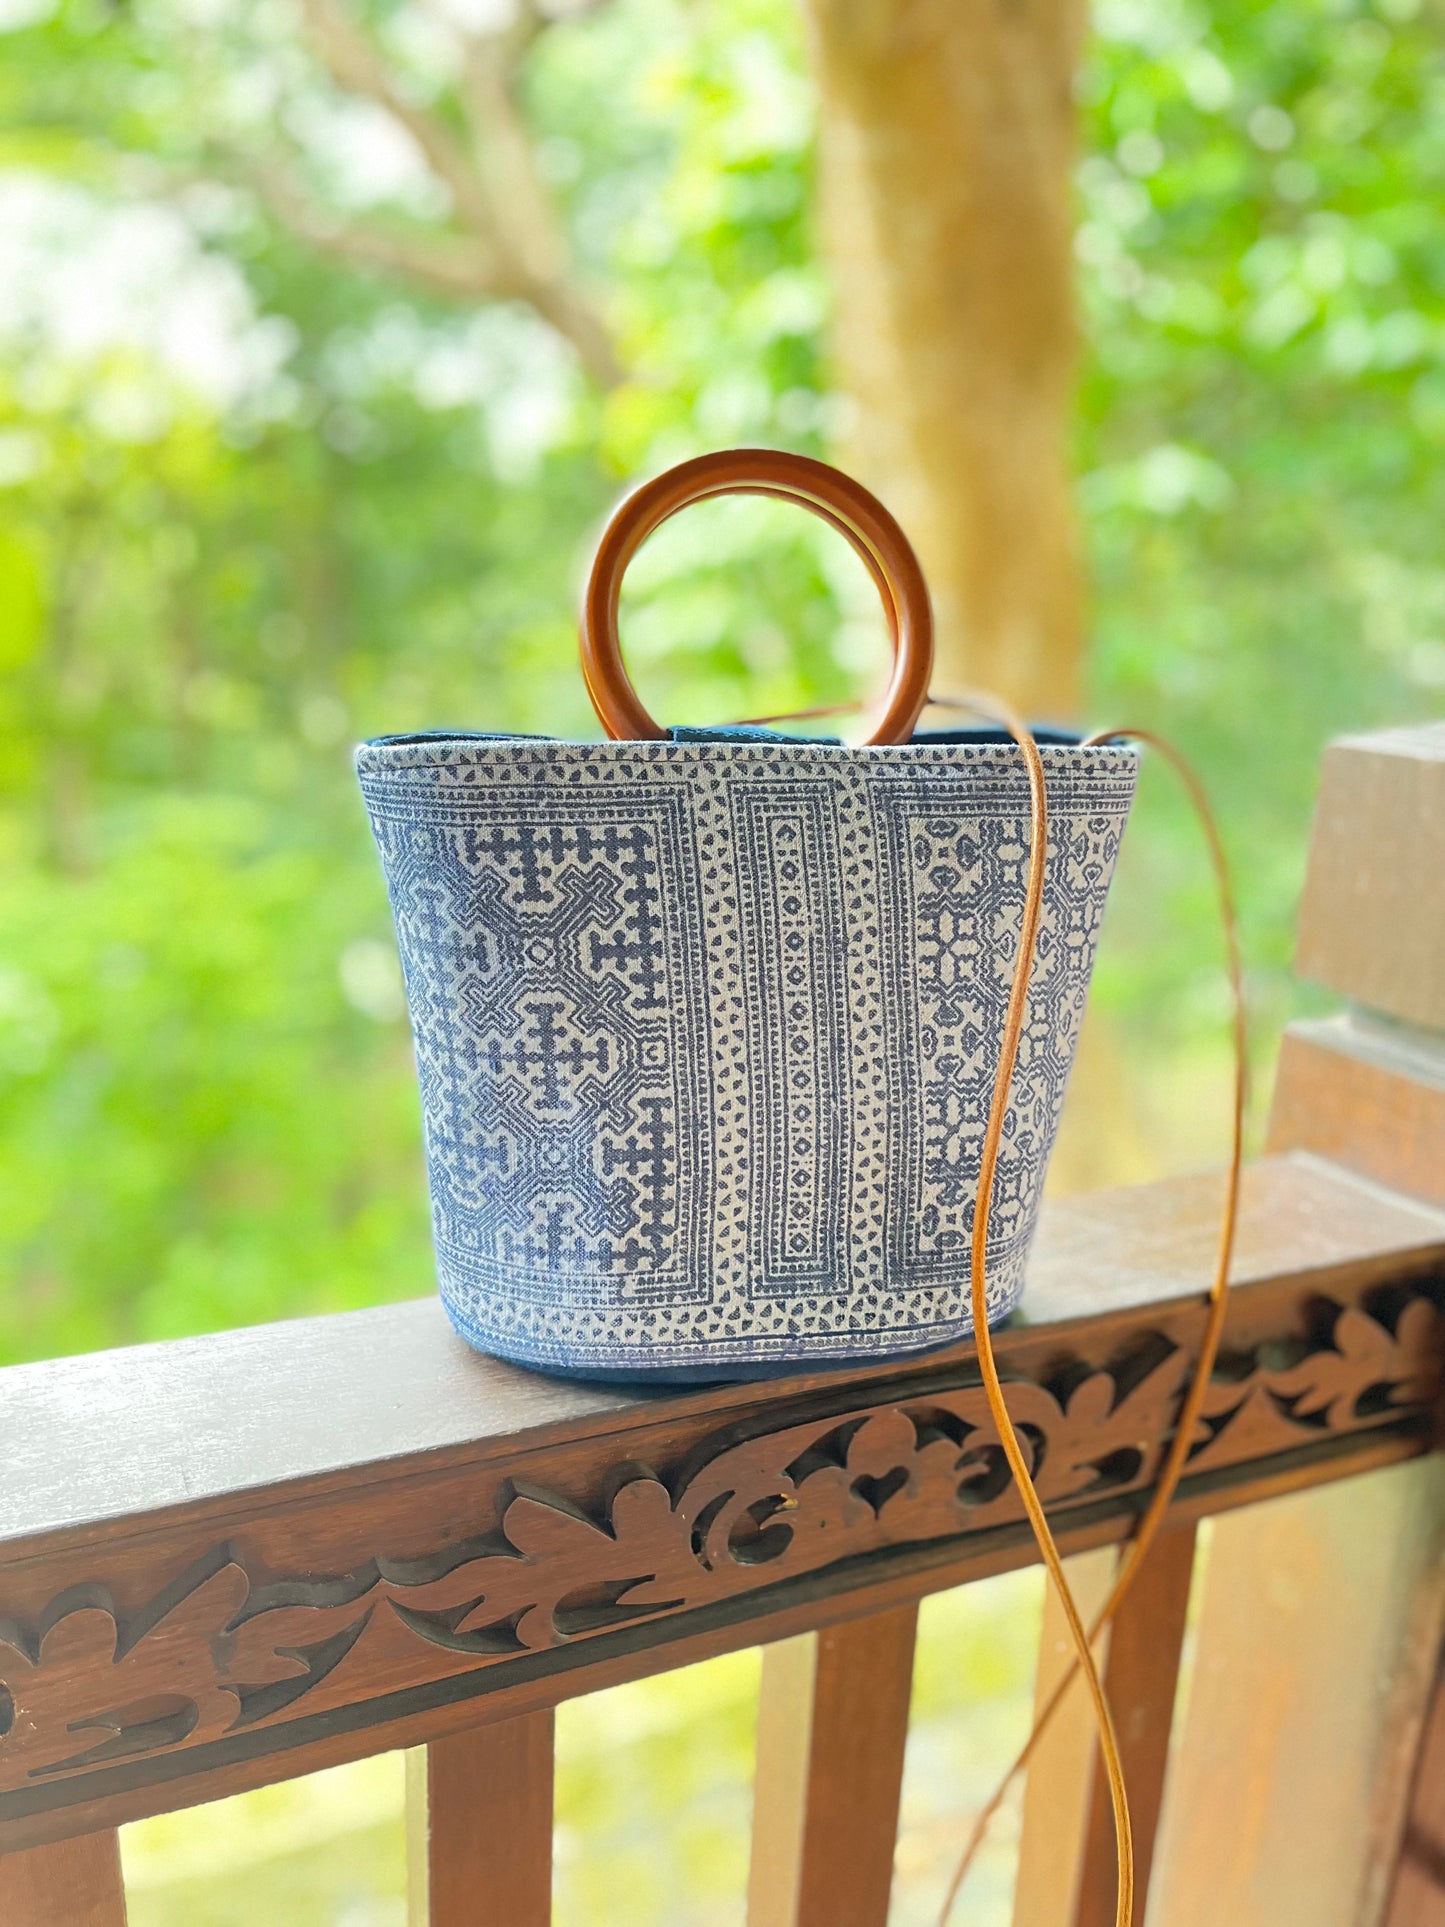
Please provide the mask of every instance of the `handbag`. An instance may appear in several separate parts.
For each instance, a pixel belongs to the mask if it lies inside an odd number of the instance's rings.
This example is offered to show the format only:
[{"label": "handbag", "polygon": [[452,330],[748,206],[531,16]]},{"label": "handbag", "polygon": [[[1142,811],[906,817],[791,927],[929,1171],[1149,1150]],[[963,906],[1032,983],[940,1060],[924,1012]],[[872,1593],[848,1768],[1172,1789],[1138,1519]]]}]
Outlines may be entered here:
[{"label": "handbag", "polygon": [[[922,572],[897,522],[865,488],[824,463],[776,451],[738,449],[687,461],[632,493],[603,532],[585,594],[581,646],[584,680],[610,741],[569,742],[480,731],[379,737],[360,746],[356,764],[395,919],[416,1051],[440,1293],[456,1330],[478,1349],[553,1371],[593,1377],[718,1380],[872,1359],[951,1344],[971,1333],[969,1258],[979,1163],[1018,948],[1030,850],[1030,791],[1022,752],[1001,729],[918,730],[932,666],[932,617]],[[728,493],[772,495],[809,508],[850,540],[879,588],[895,652],[887,692],[864,742],[855,746],[752,726],[662,729],[626,678],[618,636],[618,593],[628,561],[656,526],[693,501]],[[1049,822],[1037,947],[988,1216],[987,1313],[993,1324],[1016,1306],[1082,1016],[1102,913],[1138,774],[1137,750],[1040,730]]]}]

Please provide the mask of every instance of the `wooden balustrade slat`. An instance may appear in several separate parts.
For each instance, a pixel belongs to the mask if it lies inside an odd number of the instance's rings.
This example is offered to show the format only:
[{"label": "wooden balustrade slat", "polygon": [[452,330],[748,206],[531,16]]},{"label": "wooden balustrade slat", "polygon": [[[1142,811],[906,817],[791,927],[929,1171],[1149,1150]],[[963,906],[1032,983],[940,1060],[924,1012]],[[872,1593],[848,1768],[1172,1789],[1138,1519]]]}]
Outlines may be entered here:
[{"label": "wooden balustrade slat", "polygon": [[0,1856],[0,1921],[7,1927],[126,1927],[127,1914],[117,1832],[109,1829]]},{"label": "wooden balustrade slat", "polygon": [[549,1710],[474,1728],[433,1742],[408,1758],[409,1927],[550,1927],[553,1829],[554,1719]]},{"label": "wooden balustrade slat", "polygon": [[1440,1629],[1445,1555],[1445,1485],[1438,1462],[1424,1461],[1297,1495],[1215,1521],[1203,1574],[1190,1693],[1173,1759],[1151,1895],[1149,1927],[1293,1927],[1354,1927],[1378,1919],[1379,1851],[1408,1789],[1408,1753],[1402,1762],[1394,1731],[1402,1718],[1417,1731]]},{"label": "wooden balustrade slat", "polygon": [[[1136,1885],[1135,1927],[1143,1927],[1165,1787],[1178,1678],[1194,1566],[1196,1529],[1190,1524],[1162,1530],[1111,1627],[1105,1681],[1115,1719],[1129,1797],[1135,1853]],[[1116,1846],[1106,1783],[1096,1769],[1081,1871],[1075,1927],[1113,1927],[1116,1907]]]},{"label": "wooden balustrade slat", "polygon": [[759,1692],[747,1919],[749,1927],[793,1927],[796,1918],[812,1740],[812,1711],[820,1633],[811,1631],[765,1646]]},{"label": "wooden balustrade slat", "polygon": [[1393,1870],[1383,1927],[1445,1927],[1445,1652],[1442,1648],[1421,1737]]},{"label": "wooden balustrade slat", "polygon": [[[1012,1916],[1015,1927],[1073,1927],[1080,1866],[1089,1814],[1097,1736],[1095,1715],[1087,1692],[1075,1689],[1059,1708],[1028,1766],[1024,1783],[1019,1852]],[[1053,1587],[1045,1583],[1034,1687],[1034,1713],[1038,1713],[1076,1657],[1066,1618]],[[1106,1598],[1118,1562],[1115,1548],[1107,1545],[1066,1560],[1066,1567],[1082,1617],[1090,1624]],[[967,1892],[956,1911],[959,1918],[967,1920]]]},{"label": "wooden balustrade slat", "polygon": [[765,1651],[760,1702],[748,1927],[886,1927],[907,1731],[917,1613],[911,1605],[858,1619],[770,1647]]},{"label": "wooden balustrade slat", "polygon": [[[1264,1695],[1217,1800],[1216,1900],[1229,1912],[1229,1885],[1248,1898],[1238,1926],[1268,1917],[1270,1900],[1323,1927],[1377,1922],[1393,1906],[1390,1927],[1441,1923],[1441,1803],[1432,1786],[1445,1741],[1423,1717],[1445,1622],[1445,1501],[1437,1468],[1421,1466],[1219,1522],[1207,1581],[1197,1657],[1207,1707],[1217,1676],[1236,1671],[1242,1693]],[[1320,1153],[1378,1182],[1436,1203],[1445,1202],[1445,873],[1445,722],[1341,739],[1326,751],[1299,925],[1297,968],[1354,1001],[1334,1019],[1291,1025],[1284,1039],[1268,1135],[1272,1150]],[[1214,1565],[1247,1588],[1259,1573],[1273,1576],[1272,1595],[1255,1621],[1228,1598]],[[1179,1818],[1181,1864],[1208,1848],[1211,1822]],[[1239,1811],[1237,1790],[1273,1775],[1276,1793]],[[1305,1612],[1291,1592],[1312,1563],[1319,1591]],[[1171,1897],[1164,1927],[1196,1918],[1183,1898]],[[1223,1710],[1227,1728],[1238,1722],[1234,1701]]]}]

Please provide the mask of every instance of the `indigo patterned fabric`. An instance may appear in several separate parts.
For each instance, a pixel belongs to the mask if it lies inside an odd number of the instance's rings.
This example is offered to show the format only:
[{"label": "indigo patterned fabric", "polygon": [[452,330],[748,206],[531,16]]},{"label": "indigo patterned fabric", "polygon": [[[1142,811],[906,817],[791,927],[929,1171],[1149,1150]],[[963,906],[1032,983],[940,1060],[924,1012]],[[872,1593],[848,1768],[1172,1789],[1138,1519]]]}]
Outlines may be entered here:
[{"label": "indigo patterned fabric", "polygon": [[[358,768],[395,916],[416,1045],[441,1292],[457,1330],[481,1349],[553,1369],[729,1375],[941,1345],[970,1331],[968,1253],[978,1164],[1018,936],[1028,857],[1029,797],[1022,757],[1012,745],[965,743],[862,749],[779,743],[680,742],[577,744],[461,736],[384,739],[358,751]],[[1083,1010],[1101,915],[1138,770],[1132,749],[1044,748],[1050,815],[1045,912],[991,1216],[988,1266],[990,1321],[1015,1305]]]}]

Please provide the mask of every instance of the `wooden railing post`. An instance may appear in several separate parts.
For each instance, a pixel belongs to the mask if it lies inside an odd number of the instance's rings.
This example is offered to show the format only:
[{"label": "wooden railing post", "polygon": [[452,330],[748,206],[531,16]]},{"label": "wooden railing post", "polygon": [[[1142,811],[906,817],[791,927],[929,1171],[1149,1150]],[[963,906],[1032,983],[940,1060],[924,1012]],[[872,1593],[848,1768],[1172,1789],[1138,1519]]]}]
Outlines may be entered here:
[{"label": "wooden railing post", "polygon": [[748,1927],[886,1927],[910,1699],[917,1610],[911,1603],[765,1648],[760,1698]]},{"label": "wooden railing post", "polygon": [[1298,972],[1352,1000],[1346,1013],[1326,1020],[1292,1025],[1284,1037],[1270,1130],[1270,1148],[1313,1150],[1393,1188],[1445,1203],[1445,723],[1342,739],[1327,750],[1299,925]]},{"label": "wooden railing post", "polygon": [[0,1921],[7,1927],[126,1927],[126,1908],[117,1833],[113,1828],[0,1856]]},{"label": "wooden railing post", "polygon": [[469,1729],[408,1754],[408,1853],[409,1927],[550,1927],[553,1830],[553,1715],[550,1709]]},{"label": "wooden railing post", "polygon": [[[1171,1783],[1149,1927],[1276,1927],[1286,1919],[1323,1927],[1379,1927],[1397,1841],[1438,1884],[1443,1863],[1439,1836],[1406,1826],[1406,1796],[1445,1615],[1445,1485],[1438,1460],[1430,1459],[1221,1517],[1214,1527],[1198,1622],[1194,1681]],[[1271,1128],[1271,1149],[1317,1152],[1391,1187],[1441,1201],[1445,1188],[1445,724],[1344,739],[1327,752],[1300,925],[1299,970],[1353,1000],[1345,1016],[1292,1027],[1284,1043]],[[1443,1927],[1440,1885],[1433,1911],[1396,1911],[1389,1927]],[[1431,1824],[1441,1810],[1440,1789],[1416,1776],[1416,1812]]]}]

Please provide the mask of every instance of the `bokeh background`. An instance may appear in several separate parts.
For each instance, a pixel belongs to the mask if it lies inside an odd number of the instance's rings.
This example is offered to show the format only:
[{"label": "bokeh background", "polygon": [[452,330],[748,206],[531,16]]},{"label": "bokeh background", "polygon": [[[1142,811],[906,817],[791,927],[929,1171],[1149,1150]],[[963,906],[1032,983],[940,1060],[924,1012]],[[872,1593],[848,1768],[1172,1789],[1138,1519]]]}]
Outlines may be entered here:
[{"label": "bokeh background", "polygon": [[[1290,936],[1319,753],[1330,733],[1445,711],[1445,19],[1434,0],[1096,0],[1088,21],[1041,6],[1063,76],[1043,140],[1058,180],[1061,275],[1000,245],[998,206],[948,207],[967,174],[949,119],[918,127],[897,207],[867,203],[856,156],[895,112],[830,0],[558,0],[0,0],[0,1358],[8,1362],[418,1294],[431,1286],[417,1103],[386,904],[349,765],[359,736],[445,724],[595,734],[576,666],[574,608],[591,541],[626,481],[705,447],[755,441],[848,459],[896,501],[942,588],[948,665],[1022,694],[1035,711],[1153,724],[1195,756],[1220,806],[1242,898],[1260,1092],[1291,1007]],[[1221,1155],[1225,1120],[1224,1000],[1209,883],[1192,824],[1167,782],[1150,778],[1131,829],[1054,1184],[1136,1181]],[[884,641],[866,581],[837,541],[777,504],[710,504],[661,534],[631,575],[623,628],[644,698],[669,720],[722,720],[863,694],[877,681]],[[574,1707],[562,1731],[560,1921],[740,1921],[755,1658]],[[387,1761],[127,1833],[136,1927],[389,1922],[403,1917],[399,1762]],[[1025,1717],[1038,1583],[1026,1575],[929,1608],[900,1867],[899,1923],[922,1920],[958,1820]],[[1021,457],[978,432],[996,369],[967,315],[972,231],[1004,318],[1042,316],[1035,393],[1057,414]],[[989,625],[954,576],[998,461],[1001,567],[1051,601]],[[975,10],[898,0],[875,13],[958,59]],[[875,353],[879,303],[897,292],[910,339]],[[977,1913],[1006,1918],[1006,1828]],[[943,244],[917,216],[937,201],[953,224]]]}]

